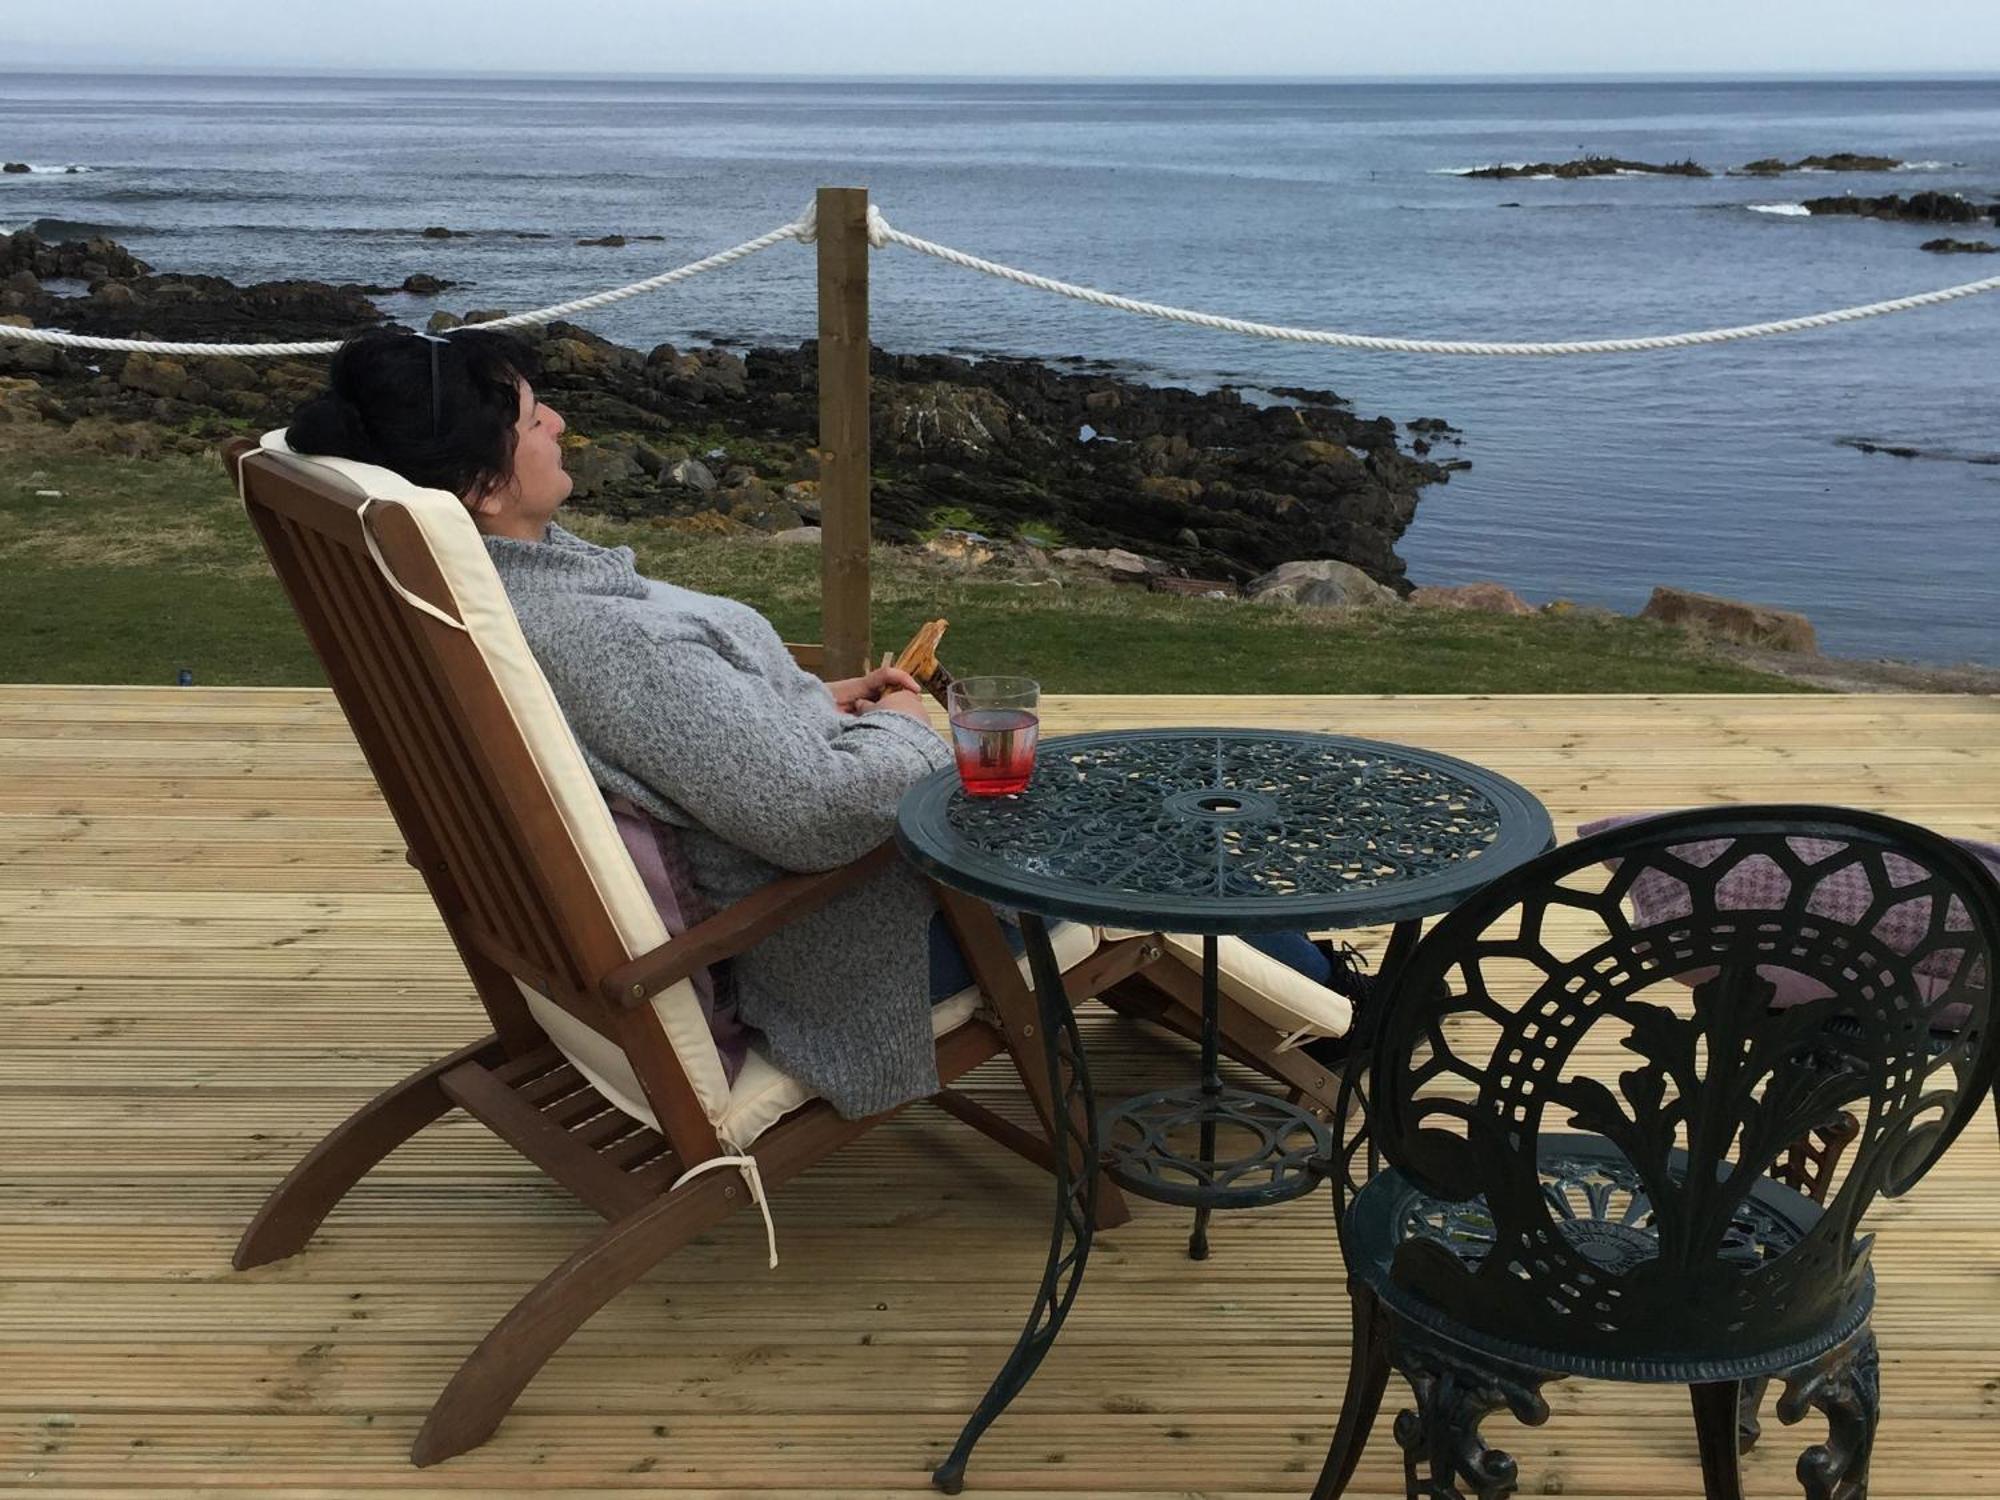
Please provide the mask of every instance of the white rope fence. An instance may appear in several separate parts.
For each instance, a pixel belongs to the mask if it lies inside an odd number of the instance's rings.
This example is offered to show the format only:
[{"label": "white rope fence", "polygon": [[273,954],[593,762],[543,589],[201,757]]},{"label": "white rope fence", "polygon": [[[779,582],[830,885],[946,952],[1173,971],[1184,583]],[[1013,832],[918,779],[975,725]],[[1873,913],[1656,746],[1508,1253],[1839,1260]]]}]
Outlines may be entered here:
[{"label": "white rope fence", "polygon": [[1501,342],[1395,338],[1261,323],[1138,300],[1050,278],[971,255],[894,229],[871,203],[868,224],[871,245],[893,244],[987,275],[1106,308],[1252,337],[1369,351],[1462,356],[1539,357],[1649,352],[1800,332],[1915,309],[2000,289],[2000,276],[1907,297],[1779,321],[1666,335],[1553,342]]},{"label": "white rope fence", "polygon": [[[1263,323],[1140,300],[1054,279],[982,258],[897,230],[872,203],[868,208],[867,235],[873,248],[897,245],[971,271],[1109,309],[1252,337],[1366,351],[1457,356],[1542,357],[1651,352],[1802,332],[1925,307],[2000,290],[2000,276],[1885,301],[1777,321],[1663,335],[1547,342],[1515,342],[1397,338]],[[816,207],[810,204],[800,218],[710,256],[626,286],[477,325],[497,330],[543,324],[668,287],[742,260],[789,239],[808,244],[817,238]],[[104,338],[0,324],[0,340],[111,352],[248,357],[314,356],[333,353],[340,341],[232,344]]]},{"label": "white rope fence", "polygon": [[[733,264],[790,238],[809,244],[816,236],[816,207],[811,204],[800,218],[705,258],[619,288],[551,306],[478,324],[480,328],[497,330],[542,324],[651,292]],[[339,340],[281,343],[216,343],[152,341],[84,336],[48,330],[0,325],[0,339],[78,349],[157,354],[250,357],[294,357],[332,354],[341,345]]]}]

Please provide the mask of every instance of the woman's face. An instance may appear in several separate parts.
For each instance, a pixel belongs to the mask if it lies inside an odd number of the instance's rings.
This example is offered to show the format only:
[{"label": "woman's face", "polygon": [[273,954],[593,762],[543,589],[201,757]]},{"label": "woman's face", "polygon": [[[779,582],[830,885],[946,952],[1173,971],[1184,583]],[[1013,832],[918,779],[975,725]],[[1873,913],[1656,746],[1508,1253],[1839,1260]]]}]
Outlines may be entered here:
[{"label": "woman's face", "polygon": [[516,439],[511,471],[505,483],[474,498],[471,506],[480,529],[492,534],[540,541],[547,525],[572,490],[573,479],[564,471],[560,438],[567,425],[558,412],[538,401],[531,386],[524,380],[519,383],[519,411],[515,427]]}]

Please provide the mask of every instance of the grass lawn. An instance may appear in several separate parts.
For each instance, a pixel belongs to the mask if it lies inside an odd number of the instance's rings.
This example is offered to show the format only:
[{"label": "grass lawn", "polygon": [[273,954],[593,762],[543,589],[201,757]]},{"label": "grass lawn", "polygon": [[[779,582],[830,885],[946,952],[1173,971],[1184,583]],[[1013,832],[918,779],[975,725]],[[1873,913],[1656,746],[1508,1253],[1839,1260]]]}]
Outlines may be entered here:
[{"label": "grass lawn", "polygon": [[[1053,691],[1194,693],[1775,691],[1796,685],[1725,662],[1679,631],[1624,619],[1482,616],[1420,608],[1337,613],[1155,595],[1109,586],[1036,587],[957,572],[889,549],[875,557],[875,634],[879,645],[896,646],[925,618],[950,618],[948,659],[958,671],[1025,672]],[[186,667],[202,685],[296,685],[322,679],[215,458],[136,459],[73,452],[59,429],[23,424],[0,428],[0,681],[168,684]],[[613,524],[578,514],[565,520],[592,540],[634,545],[644,572],[744,600],[768,614],[788,640],[818,639],[818,549],[680,536],[648,524]]]}]

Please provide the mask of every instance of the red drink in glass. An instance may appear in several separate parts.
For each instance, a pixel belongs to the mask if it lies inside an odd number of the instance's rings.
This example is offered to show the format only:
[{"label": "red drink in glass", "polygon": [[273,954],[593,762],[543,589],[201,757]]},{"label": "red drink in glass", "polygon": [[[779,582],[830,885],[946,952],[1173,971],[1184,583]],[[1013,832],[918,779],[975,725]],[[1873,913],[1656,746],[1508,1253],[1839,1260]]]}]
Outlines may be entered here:
[{"label": "red drink in glass", "polygon": [[1039,726],[1038,715],[1022,709],[974,709],[951,716],[953,745],[962,784],[969,796],[999,796],[1024,790],[1033,775]]},{"label": "red drink in glass", "polygon": [[946,694],[957,768],[966,794],[977,797],[1001,796],[1023,791],[1033,775],[1039,728],[1039,685],[1032,680],[1015,676],[954,679]]}]

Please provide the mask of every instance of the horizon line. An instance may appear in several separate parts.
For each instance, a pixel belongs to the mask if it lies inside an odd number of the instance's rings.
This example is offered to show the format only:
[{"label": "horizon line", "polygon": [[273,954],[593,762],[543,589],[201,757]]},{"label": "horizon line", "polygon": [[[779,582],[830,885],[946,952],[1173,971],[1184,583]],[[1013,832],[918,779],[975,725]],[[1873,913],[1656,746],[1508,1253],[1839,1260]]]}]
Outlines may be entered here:
[{"label": "horizon line", "polygon": [[444,69],[423,66],[277,63],[183,63],[41,62],[0,67],[0,77],[100,75],[152,77],[293,77],[372,78],[704,83],[1041,83],[1279,85],[1596,82],[1600,83],[1755,82],[1990,81],[2000,78],[2000,69],[1826,69],[1822,70],[1708,69],[1458,73],[1436,72],[1320,74],[1249,73],[1127,73],[801,72],[716,70],[663,72],[615,70],[480,68]]}]

